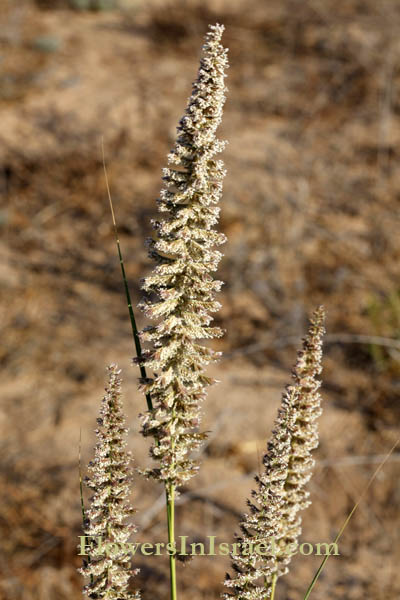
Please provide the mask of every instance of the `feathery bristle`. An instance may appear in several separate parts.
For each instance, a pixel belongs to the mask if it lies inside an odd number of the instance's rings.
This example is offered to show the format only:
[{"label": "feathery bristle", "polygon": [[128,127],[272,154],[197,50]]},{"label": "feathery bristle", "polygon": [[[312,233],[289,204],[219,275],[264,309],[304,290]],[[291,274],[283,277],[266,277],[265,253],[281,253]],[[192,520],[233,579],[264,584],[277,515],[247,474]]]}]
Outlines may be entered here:
[{"label": "feathery bristle", "polygon": [[165,215],[152,223],[157,237],[148,241],[149,255],[156,263],[153,272],[142,281],[142,288],[149,296],[141,302],[140,306],[147,316],[158,321],[158,325],[141,331],[141,341],[151,342],[152,348],[143,362],[145,367],[154,371],[154,377],[141,382],[141,390],[150,394],[154,408],[142,416],[142,433],[155,439],[150,453],[160,466],[146,471],[145,475],[163,481],[168,485],[180,485],[194,475],[198,467],[188,454],[199,447],[206,434],[196,432],[201,418],[199,403],[204,399],[206,387],[214,381],[204,375],[204,366],[219,356],[216,352],[197,343],[196,340],[219,337],[224,333],[217,327],[211,327],[212,313],[220,309],[220,304],[213,298],[223,283],[212,279],[211,273],[215,271],[222,255],[214,248],[225,241],[225,236],[211,229],[218,221],[219,209],[216,205],[220,200],[225,172],[222,161],[214,158],[225,146],[216,137],[216,130],[221,120],[225,96],[225,70],[228,66],[227,51],[220,43],[224,27],[218,24],[209,27],[199,70],[185,114],[180,121],[177,140],[168,157],[169,168],[164,169],[164,185],[158,201],[159,211]]}]

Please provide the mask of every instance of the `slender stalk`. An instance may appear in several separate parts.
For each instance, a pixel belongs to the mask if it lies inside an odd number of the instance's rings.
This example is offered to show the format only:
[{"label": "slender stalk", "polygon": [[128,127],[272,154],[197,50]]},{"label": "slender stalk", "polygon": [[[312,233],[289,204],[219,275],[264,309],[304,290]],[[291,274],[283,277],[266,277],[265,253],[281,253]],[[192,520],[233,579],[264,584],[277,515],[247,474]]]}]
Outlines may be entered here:
[{"label": "slender stalk", "polygon": [[[146,369],[141,360],[142,356],[142,350],[134,313],[127,279],[124,264],[114,209],[109,184],[105,160],[104,141],[102,137],[102,159],[107,191],[111,213],[120,266],[129,313],[136,355],[139,360],[139,366],[141,377],[147,379]],[[175,489],[173,485],[168,488],[167,482],[165,485],[168,533],[168,543],[175,545],[175,539],[174,514],[175,512]],[[175,555],[170,555],[170,580],[171,600],[177,600],[176,581],[176,559]],[[150,393],[145,394],[148,410],[152,410],[153,406]],[[81,503],[84,499],[81,495]],[[155,444],[159,444],[158,439]]]},{"label": "slender stalk", "polygon": [[[171,485],[166,490],[167,513],[168,523],[168,541],[170,545],[169,547],[175,549],[175,525],[174,521],[175,507],[175,485]],[[175,552],[170,554],[169,560],[170,570],[170,594],[171,600],[177,600],[176,577],[176,559]]]},{"label": "slender stalk", "polygon": [[[142,363],[142,352],[141,345],[134,313],[128,284],[122,254],[119,237],[115,216],[109,184],[105,160],[104,145],[104,141],[102,137],[102,152],[103,166],[107,191],[110,207],[117,249],[121,270],[125,293],[127,302],[136,354],[139,361],[139,366],[141,377],[147,379],[146,369]],[[149,410],[153,409],[151,397],[149,393],[145,394],[147,405]]]},{"label": "slender stalk", "polygon": [[272,578],[271,587],[271,591],[270,600],[274,600],[276,587],[277,579],[277,574],[274,574]]},{"label": "slender stalk", "polygon": [[84,527],[85,525],[85,511],[83,495],[83,480],[82,476],[81,459],[81,441],[82,431],[80,428],[79,447],[78,455],[79,473],[80,497],[81,507],[82,517],[82,521]]},{"label": "slender stalk", "polygon": [[[337,544],[353,515],[357,509],[365,495],[379,473],[394,451],[400,442],[400,437],[388,452],[384,459],[379,465],[371,477],[361,494],[358,500],[346,518],[342,526],[332,544]],[[315,585],[331,554],[329,553],[325,555],[325,556],[315,574],[304,596],[303,600],[308,600]]]}]

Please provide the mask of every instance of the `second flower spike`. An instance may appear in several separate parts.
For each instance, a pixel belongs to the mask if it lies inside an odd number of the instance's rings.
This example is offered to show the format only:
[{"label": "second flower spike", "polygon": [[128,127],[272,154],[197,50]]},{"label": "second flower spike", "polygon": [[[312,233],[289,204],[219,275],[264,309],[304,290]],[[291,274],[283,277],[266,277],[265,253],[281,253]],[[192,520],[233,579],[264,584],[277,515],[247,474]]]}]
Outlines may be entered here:
[{"label": "second flower spike", "polygon": [[[322,370],[322,344],[325,314],[321,306],[313,314],[308,334],[303,341],[303,348],[298,353],[293,373],[293,383],[286,388],[263,462],[263,473],[255,478],[257,486],[252,492],[252,499],[248,501],[250,512],[244,516],[240,524],[241,536],[236,536],[242,551],[237,555],[231,555],[234,576],[227,575],[225,585],[233,591],[224,594],[225,600],[266,600],[273,597],[277,579],[288,571],[291,555],[297,552],[299,537],[301,533],[301,519],[299,512],[309,505],[309,492],[304,488],[311,476],[314,463],[311,453],[318,446],[318,432],[316,420],[321,414],[321,397],[318,391],[321,383],[318,377]],[[247,549],[259,544],[263,546],[263,555]]]}]

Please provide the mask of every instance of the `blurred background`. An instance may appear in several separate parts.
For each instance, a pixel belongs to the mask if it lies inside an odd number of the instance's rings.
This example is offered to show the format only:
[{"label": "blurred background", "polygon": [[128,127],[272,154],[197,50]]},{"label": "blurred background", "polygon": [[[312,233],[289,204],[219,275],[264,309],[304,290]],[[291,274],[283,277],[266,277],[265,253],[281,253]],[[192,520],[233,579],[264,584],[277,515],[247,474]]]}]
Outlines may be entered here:
[{"label": "blurred background", "polygon": [[[298,342],[306,330],[308,313],[321,302],[328,311],[323,380],[324,413],[320,421],[321,441],[311,488],[313,504],[304,517],[303,541],[319,542],[332,540],[375,468],[399,435],[400,399],[400,165],[400,3],[393,0],[201,0],[0,0],[0,254],[1,332],[0,479],[0,598],[6,600],[65,600],[82,596],[76,546],[81,530],[78,476],[78,440],[82,429],[82,461],[85,466],[92,456],[95,422],[105,382],[105,364],[116,360],[123,369],[126,408],[133,431],[128,443],[139,466],[148,464],[148,444],[139,435],[137,415],[145,406],[137,387],[130,331],[105,188],[100,146],[103,135],[109,177],[134,304],[141,298],[137,280],[152,268],[144,247],[161,185],[160,175],[196,75],[203,37],[209,23],[225,23],[224,44],[229,47],[229,92],[220,137],[229,141],[224,157],[227,168],[220,227],[228,237],[218,276],[226,282],[220,297],[223,307],[216,320],[228,333],[213,346],[224,351],[223,361],[209,371],[222,382],[211,389],[205,408],[204,427],[212,432],[203,452],[201,473],[184,489],[177,510],[177,533],[199,542],[208,534],[231,542],[269,435],[284,383],[288,381]],[[331,558],[314,594],[315,598],[387,600],[400,596],[400,520],[399,453],[394,453],[371,488],[340,543],[341,556]],[[181,598],[218,598],[229,562],[223,557],[199,557],[178,570]],[[133,502],[137,509],[138,541],[164,541],[165,529],[162,489],[136,477]],[[167,562],[163,557],[135,558],[144,598],[168,598]],[[320,560],[315,556],[298,556],[278,587],[277,600],[301,598]]]}]

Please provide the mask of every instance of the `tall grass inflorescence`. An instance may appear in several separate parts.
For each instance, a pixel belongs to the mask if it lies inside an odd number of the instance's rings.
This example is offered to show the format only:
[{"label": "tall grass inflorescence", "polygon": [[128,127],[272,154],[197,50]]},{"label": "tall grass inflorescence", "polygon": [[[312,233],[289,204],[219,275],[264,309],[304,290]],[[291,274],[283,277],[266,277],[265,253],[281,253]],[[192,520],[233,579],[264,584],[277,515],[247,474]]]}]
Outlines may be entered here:
[{"label": "tall grass inflorescence", "polygon": [[[95,537],[89,560],[80,571],[86,577],[90,578],[90,582],[83,589],[89,598],[112,600],[139,600],[140,596],[139,592],[132,593],[127,590],[131,576],[136,574],[137,570],[131,571],[131,560],[121,544],[125,544],[136,528],[132,523],[128,523],[127,519],[135,512],[129,503],[131,472],[130,466],[131,458],[130,453],[125,450],[125,438],[128,430],[125,426],[121,396],[120,370],[114,364],[109,366],[109,382],[102,403],[96,431],[97,441],[94,460],[88,464],[90,474],[85,480],[86,485],[94,492],[90,500],[90,505],[86,512],[85,535]],[[104,545],[108,546],[108,551],[104,553]],[[101,544],[97,541],[101,537]]]},{"label": "tall grass inflorescence", "polygon": [[[216,130],[221,121],[225,95],[225,71],[228,65],[227,52],[220,43],[224,27],[217,24],[209,27],[197,79],[194,84],[185,113],[179,123],[177,140],[168,157],[169,167],[163,170],[164,185],[158,200],[160,218],[152,221],[156,236],[147,240],[149,255],[156,264],[152,273],[141,282],[146,295],[140,305],[146,316],[158,322],[154,325],[146,327],[141,333],[141,342],[150,342],[151,348],[137,359],[141,366],[152,371],[153,377],[140,378],[142,390],[151,400],[151,406],[142,418],[142,433],[155,439],[149,451],[157,466],[145,471],[145,475],[165,483],[169,543],[174,544],[174,505],[178,487],[196,473],[198,466],[189,454],[199,448],[206,435],[198,430],[201,418],[200,405],[205,396],[207,386],[214,382],[204,374],[204,366],[220,354],[196,341],[218,337],[223,333],[219,327],[211,327],[212,313],[221,308],[214,295],[223,283],[212,278],[222,255],[214,248],[225,241],[225,236],[212,228],[218,221],[220,209],[217,205],[222,193],[222,182],[225,172],[222,161],[215,156],[223,150],[225,143],[216,138]],[[170,556],[171,598],[176,599],[175,556]]]},{"label": "tall grass inflorescence", "polygon": [[[152,221],[156,236],[147,240],[150,257],[156,262],[152,273],[141,281],[145,295],[139,306],[155,323],[138,332],[129,292],[106,171],[104,167],[117,246],[137,357],[135,361],[140,367],[140,386],[145,395],[148,410],[141,416],[143,436],[153,438],[150,453],[156,464],[141,473],[160,482],[165,486],[169,547],[175,547],[175,499],[180,486],[196,474],[199,466],[192,456],[206,436],[199,428],[201,419],[201,403],[214,380],[205,374],[205,366],[221,354],[197,341],[221,337],[221,328],[211,326],[212,316],[221,306],[214,298],[223,283],[213,278],[222,255],[216,248],[225,242],[225,236],[214,229],[219,219],[219,205],[225,172],[223,162],[216,159],[226,143],[216,139],[216,130],[221,121],[226,89],[227,50],[220,44],[224,26],[217,24],[209,27],[198,74],[184,115],[179,123],[177,140],[168,157],[169,167],[163,170],[164,186],[157,201],[161,217]],[[248,503],[249,513],[244,515],[240,524],[241,534],[236,536],[241,552],[231,554],[234,575],[226,575],[224,600],[273,600],[278,578],[286,573],[292,556],[297,550],[301,527],[300,511],[310,505],[309,494],[305,487],[311,476],[314,463],[312,452],[318,445],[317,419],[321,413],[319,393],[325,313],[321,306],[313,314],[311,324],[293,371],[293,383],[286,387],[263,462],[263,473],[255,477],[256,486]],[[139,600],[139,592],[128,592],[129,578],[137,572],[130,570],[130,558],[117,542],[125,543],[136,528],[125,521],[133,511],[129,504],[130,455],[125,450],[124,436],[127,432],[121,404],[119,370],[112,364],[109,383],[101,410],[94,461],[90,463],[87,484],[94,491],[85,526],[85,535],[101,537],[107,542],[114,542],[115,551],[105,556],[99,544],[95,543],[89,559],[80,571],[91,580],[84,589],[88,597],[114,600]],[[176,600],[176,556],[170,552],[170,600]],[[307,598],[320,573],[321,567],[307,591]],[[253,551],[255,545],[262,546],[262,552]],[[150,344],[146,350],[142,351],[142,343]]]},{"label": "tall grass inflorescence", "polygon": [[[291,554],[296,552],[301,531],[301,518],[298,513],[309,505],[309,492],[304,488],[311,476],[314,463],[310,453],[318,446],[318,433],[316,419],[321,415],[319,388],[321,384],[317,377],[321,373],[322,339],[324,332],[324,310],[321,306],[314,312],[308,334],[303,341],[303,347],[297,356],[297,361],[293,371],[293,383],[287,387],[282,399],[272,436],[263,459],[264,472],[255,478],[258,487],[252,493],[252,500],[248,500],[250,514],[245,514],[240,525],[242,535],[237,537],[243,551],[238,555],[231,554],[234,576],[227,575],[225,585],[232,589],[232,593],[224,593],[224,599],[235,598],[239,600],[264,600],[273,597],[277,579],[288,571]],[[262,555],[252,550],[250,545],[262,544]]]},{"label": "tall grass inflorescence", "polygon": [[204,374],[204,366],[220,354],[196,342],[200,339],[220,337],[223,333],[220,328],[210,326],[212,319],[210,314],[221,308],[214,298],[222,283],[211,276],[217,268],[222,254],[214,248],[226,241],[225,235],[212,229],[218,220],[220,209],[217,205],[222,194],[222,181],[225,174],[223,162],[214,158],[225,146],[216,137],[216,130],[221,120],[226,88],[224,82],[227,65],[227,52],[220,43],[224,27],[219,25],[209,27],[199,71],[185,114],[180,121],[176,143],[168,157],[169,167],[164,169],[164,185],[158,203],[162,217],[152,222],[157,237],[148,239],[149,254],[156,264],[154,271],[142,281],[142,289],[148,294],[140,305],[147,316],[159,322],[141,332],[141,340],[151,343],[152,349],[145,354],[144,366],[154,372],[153,378],[142,382],[142,389],[151,395],[153,406],[143,417],[143,434],[155,438],[150,454],[157,462],[157,466],[147,471],[148,476],[164,482],[170,490],[188,480],[197,470],[197,465],[188,455],[198,448],[205,434],[197,432],[200,421],[200,402],[204,399],[206,387],[213,381]]}]

